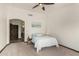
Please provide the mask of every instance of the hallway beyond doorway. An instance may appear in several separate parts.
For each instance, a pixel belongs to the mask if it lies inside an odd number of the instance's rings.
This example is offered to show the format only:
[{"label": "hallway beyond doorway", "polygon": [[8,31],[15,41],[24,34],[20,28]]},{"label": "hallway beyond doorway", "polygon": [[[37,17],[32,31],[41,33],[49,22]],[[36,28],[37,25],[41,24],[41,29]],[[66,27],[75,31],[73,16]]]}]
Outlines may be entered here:
[{"label": "hallway beyond doorway", "polygon": [[23,21],[19,19],[11,19],[10,22],[10,43],[21,42],[25,41],[24,40],[24,32],[25,34],[24,27],[25,29],[24,25],[24,21]]}]

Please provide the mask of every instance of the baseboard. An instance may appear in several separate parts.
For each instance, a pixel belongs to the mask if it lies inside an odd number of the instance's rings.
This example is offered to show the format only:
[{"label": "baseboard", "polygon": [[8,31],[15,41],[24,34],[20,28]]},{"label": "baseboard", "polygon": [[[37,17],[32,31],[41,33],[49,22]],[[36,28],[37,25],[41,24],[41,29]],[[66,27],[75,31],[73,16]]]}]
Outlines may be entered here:
[{"label": "baseboard", "polygon": [[59,44],[61,46],[74,51],[78,53],[79,53],[79,51],[76,50],[63,45]]},{"label": "baseboard", "polygon": [[2,50],[0,52],[1,53],[9,44],[6,44]]}]

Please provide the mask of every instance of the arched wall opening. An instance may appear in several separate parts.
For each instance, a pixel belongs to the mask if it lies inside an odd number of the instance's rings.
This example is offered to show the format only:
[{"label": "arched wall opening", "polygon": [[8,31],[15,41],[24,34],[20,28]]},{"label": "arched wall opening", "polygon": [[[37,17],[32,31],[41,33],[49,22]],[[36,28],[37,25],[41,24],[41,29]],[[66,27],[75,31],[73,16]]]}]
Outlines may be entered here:
[{"label": "arched wall opening", "polygon": [[14,19],[18,19],[24,22],[24,33],[25,31],[24,36],[24,42],[27,42],[28,35],[28,31],[26,30],[29,28],[25,28],[29,26],[27,26],[27,22],[28,24],[27,19],[19,18],[15,17],[17,18],[9,17],[7,19],[7,31],[6,29],[7,33],[7,44],[11,43],[10,42],[10,20]]},{"label": "arched wall opening", "polygon": [[10,37],[9,35],[10,42],[20,42],[24,41],[25,35],[25,22],[23,20],[19,19],[10,19],[9,22],[9,31]]}]

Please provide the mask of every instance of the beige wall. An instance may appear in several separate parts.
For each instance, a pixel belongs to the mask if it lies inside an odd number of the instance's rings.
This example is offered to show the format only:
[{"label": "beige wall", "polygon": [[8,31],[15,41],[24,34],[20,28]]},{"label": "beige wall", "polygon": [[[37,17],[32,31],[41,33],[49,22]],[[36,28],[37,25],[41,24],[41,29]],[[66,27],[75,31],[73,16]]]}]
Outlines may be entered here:
[{"label": "beige wall", "polygon": [[[7,35],[6,30],[6,12],[4,11],[6,11],[5,7],[6,9],[5,5],[1,4],[0,5],[0,51],[6,44],[6,33]],[[3,9],[3,7],[4,7],[4,8]]]},{"label": "beige wall", "polygon": [[[29,36],[30,36],[34,33],[46,33],[46,20],[43,18],[45,18],[44,14],[40,13],[33,13],[32,15],[34,16],[29,16],[28,20],[29,18],[28,22],[29,20],[29,28],[30,26],[29,32]],[[42,26],[40,27],[34,27],[33,29],[32,24],[34,23],[38,23]]]},{"label": "beige wall", "polygon": [[63,45],[76,50],[79,51],[79,4],[73,4],[71,5],[62,7],[56,8],[53,10],[52,8],[52,12],[46,12],[48,13],[47,17],[48,15],[47,26],[47,33],[53,36],[56,36],[59,43]]}]

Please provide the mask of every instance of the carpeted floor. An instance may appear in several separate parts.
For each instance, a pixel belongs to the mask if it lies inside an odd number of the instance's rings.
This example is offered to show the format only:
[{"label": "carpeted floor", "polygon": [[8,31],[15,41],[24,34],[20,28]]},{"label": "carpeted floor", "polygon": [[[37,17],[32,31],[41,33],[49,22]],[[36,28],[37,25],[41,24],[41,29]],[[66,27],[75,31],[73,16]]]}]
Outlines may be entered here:
[{"label": "carpeted floor", "polygon": [[0,56],[79,56],[79,53],[76,52],[69,49],[65,48],[61,46],[59,48],[53,47],[44,48],[38,53],[36,53],[36,50],[32,44],[30,45],[26,45],[28,44],[23,42],[20,42],[16,43],[12,43],[5,48],[0,54]]}]

